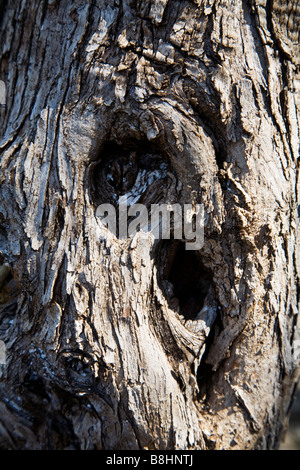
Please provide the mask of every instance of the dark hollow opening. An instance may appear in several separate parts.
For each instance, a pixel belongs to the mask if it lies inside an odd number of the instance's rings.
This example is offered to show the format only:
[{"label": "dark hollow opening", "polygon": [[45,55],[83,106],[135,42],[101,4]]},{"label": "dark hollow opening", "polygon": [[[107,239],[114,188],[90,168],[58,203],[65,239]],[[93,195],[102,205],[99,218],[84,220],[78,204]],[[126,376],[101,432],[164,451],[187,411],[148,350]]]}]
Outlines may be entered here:
[{"label": "dark hollow opening", "polygon": [[[211,276],[203,266],[198,252],[194,251],[189,251],[185,249],[185,243],[181,242],[171,241],[167,247],[162,247],[162,254],[161,259],[165,258],[165,261],[161,276],[162,286],[171,307],[177,304],[179,308],[179,313],[187,320],[192,320],[196,319],[197,315],[202,309],[206,297],[212,284],[212,280]],[[162,281],[168,281],[166,289],[166,282]]]},{"label": "dark hollow opening", "polygon": [[130,140],[121,146],[111,141],[107,142],[102,149],[97,162],[91,165],[89,172],[89,181],[92,200],[97,205],[103,203],[110,203],[116,206],[119,196],[127,193],[134,185],[140,171],[143,170],[150,172],[154,170],[161,170],[162,166],[169,169],[170,165],[169,159],[159,147],[146,141],[135,142]]}]

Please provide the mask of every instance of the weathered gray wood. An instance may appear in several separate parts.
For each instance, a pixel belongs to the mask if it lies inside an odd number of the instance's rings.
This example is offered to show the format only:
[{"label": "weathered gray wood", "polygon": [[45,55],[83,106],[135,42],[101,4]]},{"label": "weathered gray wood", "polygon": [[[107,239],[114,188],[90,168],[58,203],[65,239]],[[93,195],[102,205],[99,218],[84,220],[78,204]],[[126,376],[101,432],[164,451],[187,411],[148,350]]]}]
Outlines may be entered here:
[{"label": "weathered gray wood", "polygon": [[[0,49],[1,53],[0,79],[6,84],[6,106],[0,105],[0,192],[0,260],[12,268],[1,293],[0,336],[6,347],[6,365],[0,365],[0,442],[2,448],[23,449],[270,449],[278,446],[283,435],[299,373],[299,190],[299,7],[295,2],[189,0],[41,1],[9,1],[2,5]],[[116,143],[121,149],[154,154],[157,185],[149,188],[145,200],[205,204],[205,242],[197,258],[212,283],[200,316],[189,319],[166,290],[174,287],[162,273],[170,272],[174,255],[149,238],[118,239],[103,226],[96,214],[97,204],[105,200],[105,178],[94,174],[109,148],[108,140]],[[118,161],[113,178],[118,181]]]}]

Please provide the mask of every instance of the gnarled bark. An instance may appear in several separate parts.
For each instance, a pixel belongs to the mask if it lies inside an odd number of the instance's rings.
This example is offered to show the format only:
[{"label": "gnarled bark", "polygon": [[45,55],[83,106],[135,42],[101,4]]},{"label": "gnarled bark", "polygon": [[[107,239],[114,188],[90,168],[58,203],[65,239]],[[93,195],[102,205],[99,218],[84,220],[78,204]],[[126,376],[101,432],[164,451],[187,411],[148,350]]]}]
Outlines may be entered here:
[{"label": "gnarled bark", "polygon": [[[11,270],[1,291],[0,338],[6,346],[6,364],[1,366],[0,407],[1,448],[24,449],[275,449],[283,435],[299,372],[299,52],[298,43],[299,5],[268,1],[167,0],[63,1],[35,1],[8,1],[1,14],[1,77],[7,88],[6,106],[1,106],[1,228],[0,248],[2,264],[8,263]],[[126,193],[136,201],[205,205],[204,246],[196,252],[184,250],[184,242],[140,237],[116,238],[95,214],[99,203],[116,202]]]}]

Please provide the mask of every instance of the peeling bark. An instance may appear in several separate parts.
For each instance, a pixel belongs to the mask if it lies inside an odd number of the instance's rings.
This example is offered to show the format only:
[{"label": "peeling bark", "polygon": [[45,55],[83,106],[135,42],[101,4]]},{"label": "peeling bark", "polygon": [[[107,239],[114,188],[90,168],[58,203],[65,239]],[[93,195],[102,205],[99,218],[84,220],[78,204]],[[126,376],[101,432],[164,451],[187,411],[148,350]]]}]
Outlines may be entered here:
[{"label": "peeling bark", "polygon": [[[299,127],[299,35],[300,5],[278,1],[157,0],[73,1],[9,1],[1,6],[1,78],[7,89],[6,106],[0,105],[0,192],[0,252],[1,256],[0,337],[6,348],[6,364],[0,365],[0,446],[4,449],[276,449],[283,437],[299,373]],[[183,241],[146,239],[137,234],[133,238],[117,239],[96,216],[98,203],[116,202],[125,194],[149,206],[155,202],[205,205],[205,243],[199,252],[185,251]]]}]

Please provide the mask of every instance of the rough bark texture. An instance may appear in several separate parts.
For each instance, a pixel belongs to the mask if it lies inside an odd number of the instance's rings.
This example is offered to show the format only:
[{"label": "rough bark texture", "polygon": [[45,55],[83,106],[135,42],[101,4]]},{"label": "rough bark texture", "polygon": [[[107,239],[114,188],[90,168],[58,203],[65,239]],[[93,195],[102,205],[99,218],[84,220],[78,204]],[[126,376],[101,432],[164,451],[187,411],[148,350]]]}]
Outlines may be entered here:
[{"label": "rough bark texture", "polygon": [[[300,3],[268,0],[169,0],[9,1],[1,7],[1,76],[7,87],[6,106],[1,105],[0,246],[2,264],[8,263],[12,269],[1,288],[0,338],[6,344],[6,364],[1,366],[0,407],[0,442],[3,449],[269,449],[278,446],[285,428],[299,372],[299,109],[299,39]],[[98,202],[115,202],[125,193],[136,201],[202,203],[205,209],[205,244],[199,252],[186,252],[182,243],[140,238],[116,239],[95,215]]]}]

